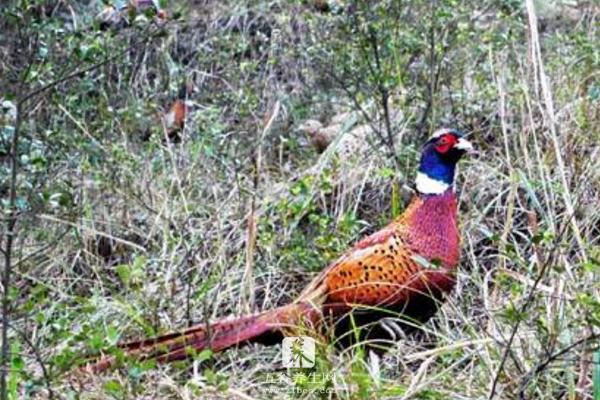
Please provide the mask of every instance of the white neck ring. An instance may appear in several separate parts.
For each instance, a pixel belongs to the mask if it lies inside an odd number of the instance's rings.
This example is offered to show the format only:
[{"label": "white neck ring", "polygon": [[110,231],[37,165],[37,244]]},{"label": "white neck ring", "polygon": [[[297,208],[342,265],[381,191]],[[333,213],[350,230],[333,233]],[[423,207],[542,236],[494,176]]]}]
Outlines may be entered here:
[{"label": "white neck ring", "polygon": [[415,182],[417,191],[423,194],[441,194],[445,192],[451,185],[445,182],[438,180],[432,178],[422,172],[418,172],[416,178]]}]

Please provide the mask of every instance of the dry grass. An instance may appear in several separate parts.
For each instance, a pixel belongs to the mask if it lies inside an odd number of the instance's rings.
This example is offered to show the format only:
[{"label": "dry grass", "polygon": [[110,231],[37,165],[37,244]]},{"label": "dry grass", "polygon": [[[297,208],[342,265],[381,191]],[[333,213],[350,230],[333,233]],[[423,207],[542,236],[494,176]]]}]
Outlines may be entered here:
[{"label": "dry grass", "polygon": [[[468,134],[481,153],[461,165],[456,189],[459,194],[463,252],[457,288],[434,320],[425,325],[422,337],[402,337],[382,359],[374,359],[357,347],[340,353],[331,343],[320,343],[317,372],[332,375],[328,393],[292,393],[290,389],[306,387],[299,378],[281,373],[279,346],[231,349],[192,367],[187,363],[160,366],[143,372],[136,365],[73,384],[57,359],[72,363],[81,358],[73,355],[94,346],[108,348],[118,341],[177,329],[196,322],[275,307],[293,299],[318,271],[355,240],[391,219],[391,200],[400,201],[392,188],[408,183],[422,138],[411,132],[409,122],[416,110],[406,110],[406,120],[394,121],[405,170],[389,176],[394,164],[376,144],[354,157],[340,157],[334,147],[317,156],[297,128],[306,116],[348,100],[311,94],[319,81],[310,70],[310,60],[289,49],[310,25],[289,29],[292,12],[315,12],[304,6],[273,2],[269,5],[197,7],[190,25],[173,23],[159,48],[140,49],[133,59],[144,60],[135,76],[127,75],[128,65],[114,65],[104,73],[131,77],[129,87],[116,81],[102,86],[98,109],[115,104],[113,117],[100,124],[88,114],[71,112],[68,104],[56,104],[63,124],[94,144],[103,161],[82,157],[78,164],[56,164],[50,181],[67,180],[75,192],[74,208],[64,213],[47,209],[34,215],[30,236],[20,242],[20,252],[40,251],[17,265],[15,283],[21,303],[44,296],[12,322],[16,332],[23,333],[22,351],[34,397],[47,398],[51,391],[56,398],[215,399],[313,398],[487,399],[497,378],[496,399],[545,399],[592,399],[592,343],[584,343],[553,359],[555,353],[598,331],[600,287],[598,281],[600,250],[600,144],[598,88],[597,49],[591,55],[562,37],[564,30],[575,30],[597,44],[597,6],[582,4],[575,20],[546,19],[559,25],[540,33],[534,3],[527,0],[522,35],[501,46],[489,45],[477,61],[456,70],[449,87],[462,88],[460,103],[468,109],[454,120],[477,120]],[[189,95],[196,107],[188,114],[182,143],[165,142],[148,108],[160,108],[185,74],[191,75],[200,94]],[[183,71],[167,71],[190,51],[221,51],[228,36],[241,32],[255,56],[268,53],[279,61],[250,77],[240,65],[249,60],[206,64],[194,56]],[[438,124],[449,120],[448,114],[460,110],[441,92]],[[40,361],[52,363],[50,383],[42,383]],[[154,130],[149,142],[141,142],[137,135],[144,129]],[[265,25],[271,29],[271,41],[260,37]],[[253,104],[244,104],[247,89],[253,92]],[[491,20],[490,32],[507,22]]]}]

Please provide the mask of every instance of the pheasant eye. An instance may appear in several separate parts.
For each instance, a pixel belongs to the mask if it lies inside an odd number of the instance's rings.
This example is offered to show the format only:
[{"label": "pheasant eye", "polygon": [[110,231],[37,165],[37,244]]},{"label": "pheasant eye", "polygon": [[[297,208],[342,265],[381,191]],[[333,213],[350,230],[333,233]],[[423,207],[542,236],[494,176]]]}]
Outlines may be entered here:
[{"label": "pheasant eye", "polygon": [[456,140],[453,135],[446,134],[442,136],[441,136],[436,143],[436,150],[440,153],[445,153],[449,151],[451,147],[455,144]]}]

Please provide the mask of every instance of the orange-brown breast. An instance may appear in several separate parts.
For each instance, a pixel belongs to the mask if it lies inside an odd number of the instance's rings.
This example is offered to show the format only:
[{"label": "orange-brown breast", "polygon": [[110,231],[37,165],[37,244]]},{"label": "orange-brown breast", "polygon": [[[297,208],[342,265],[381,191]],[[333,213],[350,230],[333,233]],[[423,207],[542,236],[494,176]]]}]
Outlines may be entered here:
[{"label": "orange-brown breast", "polygon": [[327,295],[326,303],[332,306],[347,306],[356,305],[379,306],[391,305],[408,300],[410,296],[430,291],[435,288],[442,292],[449,292],[454,285],[454,268],[458,264],[459,252],[459,240],[456,222],[456,199],[450,191],[447,195],[414,199],[405,213],[387,227],[357,243],[354,248],[329,267],[323,277]]},{"label": "orange-brown breast", "polygon": [[185,120],[186,106],[183,100],[177,99],[174,103],[171,111],[173,114],[173,127],[177,129],[182,129],[184,125]]}]

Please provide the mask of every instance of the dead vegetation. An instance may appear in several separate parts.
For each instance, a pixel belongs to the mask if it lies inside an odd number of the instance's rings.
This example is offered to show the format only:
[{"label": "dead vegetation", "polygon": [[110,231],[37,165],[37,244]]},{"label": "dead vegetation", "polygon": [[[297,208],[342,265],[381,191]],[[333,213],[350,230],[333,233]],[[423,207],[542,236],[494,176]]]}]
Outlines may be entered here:
[{"label": "dead vegetation", "polygon": [[[600,166],[597,5],[584,1],[575,4],[499,1],[457,3],[449,0],[435,3],[417,1],[408,8],[396,2],[375,2],[369,15],[361,2],[168,2],[169,15],[183,15],[158,26],[149,20],[113,32],[55,33],[54,25],[73,32],[93,24],[94,6],[63,2],[55,8],[40,8],[30,21],[51,21],[36,27],[47,40],[25,35],[27,19],[2,22],[3,32],[24,32],[0,43],[2,76],[2,193],[10,193],[11,154],[19,154],[19,177],[13,204],[3,201],[4,210],[18,210],[10,289],[10,398],[264,398],[276,395],[286,398],[495,399],[593,399],[599,326]],[[425,326],[423,337],[403,337],[385,357],[376,361],[355,348],[342,352],[325,343],[320,350],[316,372],[330,375],[315,386],[280,370],[279,348],[256,347],[198,356],[198,361],[151,368],[133,363],[85,382],[69,382],[68,373],[89,352],[112,352],[115,342],[166,331],[226,315],[270,308],[294,299],[311,277],[359,237],[384,224],[401,210],[410,192],[418,146],[431,130],[448,124],[466,131],[481,155],[461,167],[458,185],[464,248],[458,288],[435,320]],[[158,116],[167,110],[186,81],[196,89],[187,93],[185,118],[175,142]],[[53,87],[14,110],[21,96],[79,68],[97,64],[99,68]],[[9,140],[17,118],[22,118],[23,141],[14,153]],[[30,61],[35,75],[23,84],[17,82]],[[1,243],[6,257],[7,244],[5,228]]]}]

